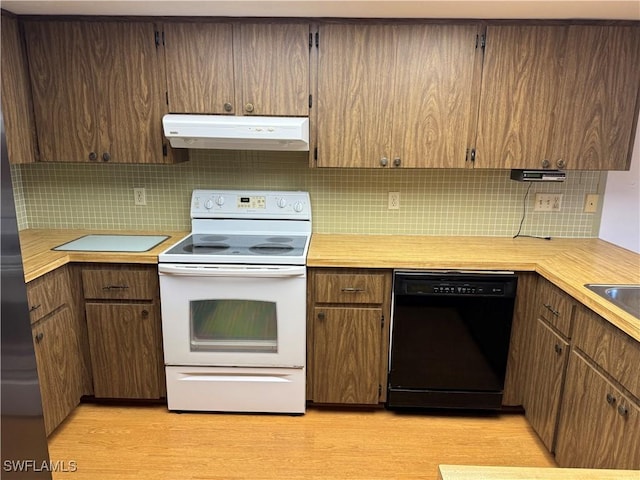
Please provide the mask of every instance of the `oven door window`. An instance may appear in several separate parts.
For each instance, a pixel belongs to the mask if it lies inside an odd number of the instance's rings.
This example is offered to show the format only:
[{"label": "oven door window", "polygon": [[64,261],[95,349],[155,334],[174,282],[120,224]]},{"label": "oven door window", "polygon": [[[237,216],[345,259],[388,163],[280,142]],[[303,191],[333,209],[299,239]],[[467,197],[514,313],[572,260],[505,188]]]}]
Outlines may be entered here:
[{"label": "oven door window", "polygon": [[277,353],[278,349],[277,338],[277,318],[275,302],[248,300],[225,299],[221,300],[190,300],[190,321],[191,351],[228,352],[248,352]]}]

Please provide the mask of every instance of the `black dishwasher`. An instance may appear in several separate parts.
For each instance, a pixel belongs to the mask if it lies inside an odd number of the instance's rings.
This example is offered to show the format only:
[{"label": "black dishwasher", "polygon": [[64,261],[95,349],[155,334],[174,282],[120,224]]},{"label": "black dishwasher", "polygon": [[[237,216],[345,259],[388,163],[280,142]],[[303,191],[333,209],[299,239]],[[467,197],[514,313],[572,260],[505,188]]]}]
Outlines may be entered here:
[{"label": "black dishwasher", "polygon": [[393,409],[412,408],[465,409],[474,410],[499,410],[501,406],[517,282],[517,276],[512,272],[412,271],[394,271],[393,302],[387,407]]}]

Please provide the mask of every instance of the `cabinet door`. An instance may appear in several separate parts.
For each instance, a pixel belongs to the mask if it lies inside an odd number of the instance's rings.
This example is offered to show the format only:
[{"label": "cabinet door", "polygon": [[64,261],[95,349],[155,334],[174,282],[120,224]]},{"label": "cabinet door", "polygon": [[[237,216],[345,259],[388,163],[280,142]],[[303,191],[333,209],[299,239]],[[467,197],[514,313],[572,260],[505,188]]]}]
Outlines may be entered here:
[{"label": "cabinet door", "polygon": [[19,31],[17,19],[3,13],[1,19],[1,39],[2,53],[0,57],[2,74],[1,78],[3,119],[5,124],[8,158],[11,164],[36,162],[37,156],[37,151],[35,135],[35,126],[32,107],[27,63]]},{"label": "cabinet door", "polygon": [[160,75],[159,56],[156,50],[154,23],[122,22],[28,21],[25,25],[38,137],[43,161],[84,161],[134,163],[163,163],[162,145],[161,109],[164,99],[164,89],[160,87]]},{"label": "cabinet door", "polygon": [[234,81],[233,52],[233,28],[231,24],[210,23],[206,22],[178,23],[171,22],[164,24],[166,65],[169,111],[173,113],[212,114],[232,114],[236,112]]},{"label": "cabinet door", "polygon": [[153,23],[105,22],[93,25],[95,38],[90,41],[94,75],[93,79],[98,85],[97,109],[99,113],[100,149],[98,153],[98,160],[122,163],[148,163],[163,162],[162,145],[161,107],[164,102],[164,90],[160,85],[160,76],[159,59],[155,45],[155,27]]},{"label": "cabinet door", "polygon": [[[394,74],[395,82],[393,93],[394,119],[392,123],[387,123],[386,127],[393,130],[391,161],[392,166],[444,168],[464,167],[466,159],[466,150],[472,142],[471,133],[475,136],[475,123],[480,82],[474,82],[474,73],[481,60],[481,49],[476,47],[479,28],[475,25],[406,25],[397,27],[398,53]],[[381,76],[388,74],[381,69],[377,74]]]},{"label": "cabinet door", "polygon": [[237,41],[235,70],[238,113],[268,116],[282,115],[289,116],[307,116],[309,112],[309,24],[246,24],[242,23],[236,26],[237,33],[234,37]]},{"label": "cabinet door", "polygon": [[549,451],[553,451],[555,434],[567,360],[569,351],[568,343],[559,336],[542,320],[538,319],[534,328],[532,343],[530,353],[531,354],[529,380],[525,395],[524,404],[527,418]]},{"label": "cabinet door", "polygon": [[566,168],[589,170],[624,170],[629,168],[635,130],[634,124],[637,114],[636,106],[640,83],[640,26],[586,26],[574,25],[569,28],[568,52],[576,52],[567,56],[569,74],[560,116],[555,133],[554,149],[557,157],[565,160]]},{"label": "cabinet door", "polygon": [[488,26],[486,36],[486,49],[482,77],[482,87],[479,112],[475,167],[484,168],[542,168],[544,160],[552,161],[552,137],[554,129],[560,126],[557,122],[561,103],[569,100],[562,94],[562,86],[566,75],[568,50],[568,26],[536,26],[518,25],[514,26]]},{"label": "cabinet door", "polygon": [[315,307],[314,312],[313,389],[314,401],[320,403],[363,404],[377,404],[379,400],[380,376],[379,378],[382,309],[378,308],[351,308]]},{"label": "cabinet door", "polygon": [[382,167],[381,159],[386,157],[389,164],[392,125],[394,72],[396,60],[397,30],[395,26],[375,25],[321,25],[319,29],[318,105],[317,122],[318,152],[317,167]]},{"label": "cabinet door", "polygon": [[80,352],[72,314],[68,306],[33,327],[34,347],[43,406],[45,429],[48,436],[56,428],[79,403],[82,392],[82,379],[80,367]]},{"label": "cabinet door", "polygon": [[621,393],[619,389],[601,375],[574,351],[571,355],[569,365],[556,446],[556,459],[561,467],[627,469],[640,469],[640,408]]},{"label": "cabinet door", "polygon": [[95,396],[105,398],[159,398],[158,371],[158,356],[157,347],[160,337],[156,310],[153,304],[107,304],[87,303],[86,310],[88,331],[94,382]]},{"label": "cabinet door", "polygon": [[95,74],[92,70],[94,62],[91,49],[98,40],[99,30],[95,22],[43,21],[26,21],[25,30],[35,117],[41,161],[54,161],[79,162],[88,161],[90,152],[97,154],[100,147],[100,139],[99,118],[96,111],[96,81]]}]

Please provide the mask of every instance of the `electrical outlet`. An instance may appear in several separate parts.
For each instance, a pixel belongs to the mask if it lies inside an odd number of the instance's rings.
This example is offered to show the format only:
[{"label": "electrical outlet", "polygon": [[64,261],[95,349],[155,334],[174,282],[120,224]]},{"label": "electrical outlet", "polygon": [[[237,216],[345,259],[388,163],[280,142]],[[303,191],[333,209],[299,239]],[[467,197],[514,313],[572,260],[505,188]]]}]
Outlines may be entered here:
[{"label": "electrical outlet", "polygon": [[145,188],[135,188],[133,189],[134,197],[134,204],[140,206],[145,206],[146,204],[146,192]]},{"label": "electrical outlet", "polygon": [[599,199],[599,195],[597,194],[587,194],[585,199],[584,212],[585,213],[594,213],[597,211]]},{"label": "electrical outlet", "polygon": [[561,211],[562,194],[548,194],[538,193],[535,198],[535,202],[534,211],[548,212],[551,211]]},{"label": "electrical outlet", "polygon": [[391,210],[399,210],[400,206],[400,193],[398,192],[389,192],[388,195],[388,209]]}]

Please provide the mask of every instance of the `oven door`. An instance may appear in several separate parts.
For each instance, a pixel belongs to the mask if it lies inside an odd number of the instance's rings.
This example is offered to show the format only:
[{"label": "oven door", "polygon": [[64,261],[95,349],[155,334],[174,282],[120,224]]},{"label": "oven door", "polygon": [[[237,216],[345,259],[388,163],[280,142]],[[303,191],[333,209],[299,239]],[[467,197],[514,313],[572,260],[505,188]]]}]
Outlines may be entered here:
[{"label": "oven door", "polygon": [[305,366],[306,346],[306,268],[301,266],[174,264],[159,264],[159,271],[165,365],[248,366],[261,366],[300,368]]}]

